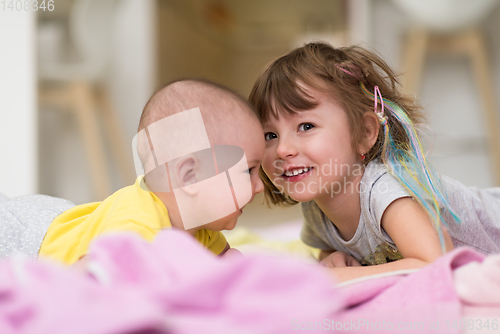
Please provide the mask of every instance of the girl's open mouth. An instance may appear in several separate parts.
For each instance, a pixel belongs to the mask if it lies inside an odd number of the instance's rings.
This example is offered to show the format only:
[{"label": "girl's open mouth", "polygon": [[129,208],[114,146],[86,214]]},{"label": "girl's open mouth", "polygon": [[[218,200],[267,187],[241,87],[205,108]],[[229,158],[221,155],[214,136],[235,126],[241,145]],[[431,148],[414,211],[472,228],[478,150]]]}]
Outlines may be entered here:
[{"label": "girl's open mouth", "polygon": [[291,182],[295,182],[300,180],[306,177],[311,174],[311,172],[313,169],[313,167],[305,167],[301,168],[298,168],[291,170],[286,171],[281,175],[286,181]]}]

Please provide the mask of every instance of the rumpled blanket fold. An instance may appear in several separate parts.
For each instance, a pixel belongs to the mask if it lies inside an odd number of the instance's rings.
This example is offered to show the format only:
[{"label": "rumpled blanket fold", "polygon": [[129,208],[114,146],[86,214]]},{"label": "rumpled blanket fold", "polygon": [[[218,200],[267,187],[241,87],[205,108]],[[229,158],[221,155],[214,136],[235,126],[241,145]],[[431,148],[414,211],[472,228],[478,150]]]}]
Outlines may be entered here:
[{"label": "rumpled blanket fold", "polygon": [[454,272],[455,286],[458,295],[462,301],[475,305],[490,306],[496,306],[500,308],[500,254],[489,255],[483,262],[472,262],[459,268]]},{"label": "rumpled blanket fold", "polygon": [[132,234],[111,235],[100,238],[91,246],[89,267],[92,275],[85,275],[55,264],[13,259],[0,263],[0,333],[67,334],[150,333],[286,333],[290,327],[290,320],[299,316],[308,321],[319,321],[342,307],[343,301],[323,268],[284,258],[266,257],[216,258],[183,231],[167,230],[159,234],[152,245]]},{"label": "rumpled blanket fold", "polygon": [[177,329],[183,333],[282,333],[293,318],[299,316],[310,321],[319,321],[342,307],[343,302],[324,269],[313,265],[299,263],[291,259],[259,256],[230,258],[224,259],[217,258],[196,243],[185,233],[177,231],[167,231],[159,234],[152,245],[137,239],[133,236],[113,237],[94,244],[91,251],[91,263],[100,266],[99,272],[106,272],[104,280],[114,287],[126,289],[138,289],[164,310],[170,328]]},{"label": "rumpled blanket fold", "polygon": [[459,248],[438,259],[432,264],[427,266],[412,274],[405,276],[388,276],[360,282],[342,287],[340,290],[346,301],[345,309],[336,315],[337,321],[343,322],[355,320],[356,324],[365,324],[357,330],[375,331],[382,333],[398,331],[416,333],[420,332],[459,333],[459,328],[452,326],[453,322],[461,319],[461,301],[455,290],[453,272],[458,267],[473,262],[483,262],[484,256],[470,249],[464,248]]},{"label": "rumpled blanket fold", "polygon": [[[253,255],[248,257],[216,258],[184,232],[173,230],[161,231],[151,245],[133,234],[108,235],[96,240],[89,253],[89,274],[85,275],[52,263],[34,262],[13,258],[0,264],[0,333],[70,333],[74,334],[125,333],[278,333],[348,331],[361,333],[428,332],[459,333],[460,328],[451,326],[451,321],[461,318],[462,300],[455,290],[455,270],[482,263],[485,257],[469,249],[458,249],[445,255],[432,264],[410,275],[390,276],[370,279],[340,287],[335,286],[325,268],[300,262],[289,258]],[[494,260],[489,272],[499,271],[500,263]]]}]

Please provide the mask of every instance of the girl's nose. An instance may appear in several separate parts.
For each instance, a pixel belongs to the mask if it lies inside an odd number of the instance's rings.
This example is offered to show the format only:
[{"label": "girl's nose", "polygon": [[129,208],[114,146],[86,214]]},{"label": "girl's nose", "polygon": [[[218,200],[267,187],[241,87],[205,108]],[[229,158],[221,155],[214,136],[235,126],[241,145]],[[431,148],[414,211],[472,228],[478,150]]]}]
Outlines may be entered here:
[{"label": "girl's nose", "polygon": [[292,142],[284,140],[281,138],[278,144],[278,146],[276,150],[277,158],[282,159],[284,159],[292,157],[296,155],[297,155],[298,151],[296,147]]}]

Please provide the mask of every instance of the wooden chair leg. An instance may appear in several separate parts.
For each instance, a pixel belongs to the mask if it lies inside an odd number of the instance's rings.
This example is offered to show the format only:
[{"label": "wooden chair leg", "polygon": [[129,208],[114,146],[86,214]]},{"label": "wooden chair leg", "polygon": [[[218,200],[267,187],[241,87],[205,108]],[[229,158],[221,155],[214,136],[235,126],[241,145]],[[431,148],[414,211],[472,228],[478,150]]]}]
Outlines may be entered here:
[{"label": "wooden chair leg", "polygon": [[500,138],[499,133],[500,129],[498,120],[497,109],[493,87],[493,81],[491,75],[492,69],[489,65],[486,48],[483,36],[480,30],[476,28],[468,32],[468,37],[469,47],[467,48],[473,67],[474,73],[483,107],[489,143],[489,149],[492,161],[493,169],[496,185],[500,186]]},{"label": "wooden chair leg", "polygon": [[115,159],[126,184],[131,184],[135,181],[136,175],[132,155],[131,143],[127,142],[120,126],[121,122],[116,113],[116,110],[113,105],[109,91],[102,88],[99,92],[100,105],[102,106],[102,112],[106,134],[109,139]]},{"label": "wooden chair leg", "polygon": [[428,32],[422,29],[417,28],[410,31],[408,37],[403,53],[402,64],[401,68],[402,68],[404,74],[402,78],[402,86],[408,91],[412,93],[417,93],[421,85],[421,82],[423,75],[425,63],[425,59],[428,51],[429,37]]},{"label": "wooden chair leg", "polygon": [[82,135],[84,147],[89,164],[91,177],[95,194],[98,200],[102,200],[111,194],[111,188],[109,179],[107,176],[107,168],[105,158],[104,148],[100,139],[99,130],[97,119],[95,104],[95,100],[91,84],[84,82],[72,83],[71,89],[74,103],[72,107],[76,113],[79,127]]}]

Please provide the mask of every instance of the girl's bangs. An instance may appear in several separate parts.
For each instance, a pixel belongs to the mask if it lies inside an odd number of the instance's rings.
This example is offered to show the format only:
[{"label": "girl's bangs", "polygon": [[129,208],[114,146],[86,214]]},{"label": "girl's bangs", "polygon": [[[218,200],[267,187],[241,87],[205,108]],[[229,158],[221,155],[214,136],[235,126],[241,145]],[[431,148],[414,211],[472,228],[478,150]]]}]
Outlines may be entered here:
[{"label": "girl's bangs", "polygon": [[[289,116],[301,111],[312,109],[318,105],[318,103],[313,96],[304,89],[303,85],[315,88],[315,85],[311,84],[311,79],[302,76],[288,68],[284,71],[274,71],[269,74],[269,79],[265,88],[265,94],[263,94],[262,109],[258,112],[260,113],[262,122],[266,122],[272,116],[278,118],[280,115]],[[281,75],[276,74],[281,73]],[[304,84],[299,84],[299,82]]]}]

